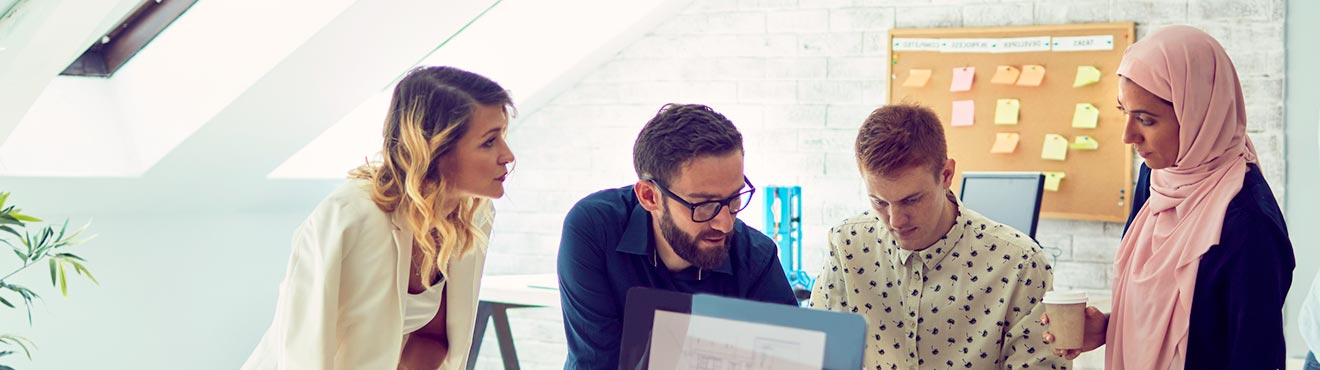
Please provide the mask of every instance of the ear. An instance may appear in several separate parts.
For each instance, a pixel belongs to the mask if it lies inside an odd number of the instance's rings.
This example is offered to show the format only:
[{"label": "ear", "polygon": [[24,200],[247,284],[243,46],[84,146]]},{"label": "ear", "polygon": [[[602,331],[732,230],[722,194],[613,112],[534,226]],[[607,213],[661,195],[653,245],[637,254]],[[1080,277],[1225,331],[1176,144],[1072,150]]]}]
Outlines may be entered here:
[{"label": "ear", "polygon": [[661,210],[661,203],[662,199],[661,195],[652,182],[643,180],[638,180],[634,185],[634,192],[641,206],[648,211],[655,212]]},{"label": "ear", "polygon": [[943,169],[941,171],[941,177],[944,189],[951,188],[952,183],[956,168],[956,162],[953,158],[949,158],[944,165]]}]

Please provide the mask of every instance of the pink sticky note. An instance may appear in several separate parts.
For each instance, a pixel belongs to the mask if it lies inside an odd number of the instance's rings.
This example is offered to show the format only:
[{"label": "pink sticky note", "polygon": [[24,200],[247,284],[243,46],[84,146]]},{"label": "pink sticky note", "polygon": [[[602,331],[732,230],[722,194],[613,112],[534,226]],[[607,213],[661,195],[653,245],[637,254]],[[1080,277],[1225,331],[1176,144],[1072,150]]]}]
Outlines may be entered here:
[{"label": "pink sticky note", "polygon": [[962,126],[969,126],[973,125],[974,117],[974,101],[972,100],[953,101],[953,109],[951,126],[957,127]]},{"label": "pink sticky note", "polygon": [[975,71],[975,67],[963,67],[961,68],[953,68],[953,78],[950,88],[950,92],[970,91],[973,82]]}]

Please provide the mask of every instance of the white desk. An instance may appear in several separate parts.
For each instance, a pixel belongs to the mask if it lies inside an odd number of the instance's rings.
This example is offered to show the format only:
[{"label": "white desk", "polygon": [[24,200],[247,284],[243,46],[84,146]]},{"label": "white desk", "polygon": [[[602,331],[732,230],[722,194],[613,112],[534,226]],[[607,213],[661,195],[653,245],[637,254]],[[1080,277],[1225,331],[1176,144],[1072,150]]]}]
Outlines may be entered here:
[{"label": "white desk", "polygon": [[534,275],[505,275],[485,276],[482,280],[472,346],[470,350],[467,369],[474,370],[482,341],[488,324],[493,320],[505,370],[516,370],[520,368],[509,326],[507,310],[513,308],[544,307],[559,307],[561,303],[557,274],[536,274]]}]

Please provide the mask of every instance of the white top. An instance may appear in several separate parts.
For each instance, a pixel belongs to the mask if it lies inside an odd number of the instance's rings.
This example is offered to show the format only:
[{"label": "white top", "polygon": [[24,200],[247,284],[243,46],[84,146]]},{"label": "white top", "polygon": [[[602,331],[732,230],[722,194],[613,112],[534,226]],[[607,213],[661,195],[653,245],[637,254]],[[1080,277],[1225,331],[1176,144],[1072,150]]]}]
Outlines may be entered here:
[{"label": "white top", "polygon": [[415,332],[423,327],[433,320],[438,312],[442,302],[445,281],[442,281],[437,284],[418,294],[406,294],[404,301],[403,334],[409,334]]},{"label": "white top", "polygon": [[[371,199],[366,180],[349,180],[320,203],[295,233],[287,273],[281,285],[272,323],[241,370],[293,370],[397,369],[402,349],[413,233],[399,215],[382,212]],[[446,300],[446,334],[451,347],[439,370],[465,369],[473,334],[479,290],[487,249],[487,239],[482,237],[469,252],[451,259],[443,292]],[[475,222],[488,238],[494,210],[487,206],[478,211]]]}]

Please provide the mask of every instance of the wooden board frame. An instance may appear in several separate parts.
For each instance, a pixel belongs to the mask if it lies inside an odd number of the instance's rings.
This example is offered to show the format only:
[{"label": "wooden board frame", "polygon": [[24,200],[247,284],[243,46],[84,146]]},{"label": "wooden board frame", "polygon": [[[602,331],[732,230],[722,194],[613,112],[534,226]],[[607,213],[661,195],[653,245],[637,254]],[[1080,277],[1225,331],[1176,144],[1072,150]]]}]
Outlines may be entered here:
[{"label": "wooden board frame", "polygon": [[[956,160],[958,173],[952,184],[959,186],[962,171],[1037,171],[1066,173],[1058,191],[1047,191],[1042,199],[1041,218],[1124,222],[1129,214],[1133,182],[1133,152],[1131,145],[1123,144],[1124,115],[1115,108],[1119,77],[1115,73],[1124,51],[1135,40],[1134,23],[1117,23],[961,28],[897,29],[889,31],[890,78],[888,84],[888,103],[910,102],[933,108],[944,124],[950,157]],[[894,50],[894,40],[904,38],[927,38],[934,39],[1101,36],[1113,35],[1113,49],[1093,51],[957,52]],[[1072,141],[1075,136],[1088,135],[1100,142],[1098,151],[1069,150],[1066,161],[1044,160],[1041,155],[1045,134],[1060,134]],[[1009,65],[1021,69],[1026,65],[1040,65],[1046,68],[1045,78],[1039,87],[991,84],[991,78],[999,65]],[[1019,124],[1010,126],[994,124],[996,100],[1008,98],[1018,99],[1020,104]],[[1101,112],[1095,129],[1074,128],[1071,124],[1076,103],[1091,103]],[[961,127],[950,127],[953,100],[975,100],[974,125]],[[991,154],[990,150],[997,132],[1018,132],[1021,139],[1013,154]],[[973,87],[970,91],[950,92],[953,68],[975,67]],[[1074,89],[1073,82],[1079,66],[1095,66],[1102,72],[1100,82]],[[929,69],[933,73],[925,87],[903,87],[903,83],[912,69]]]}]

